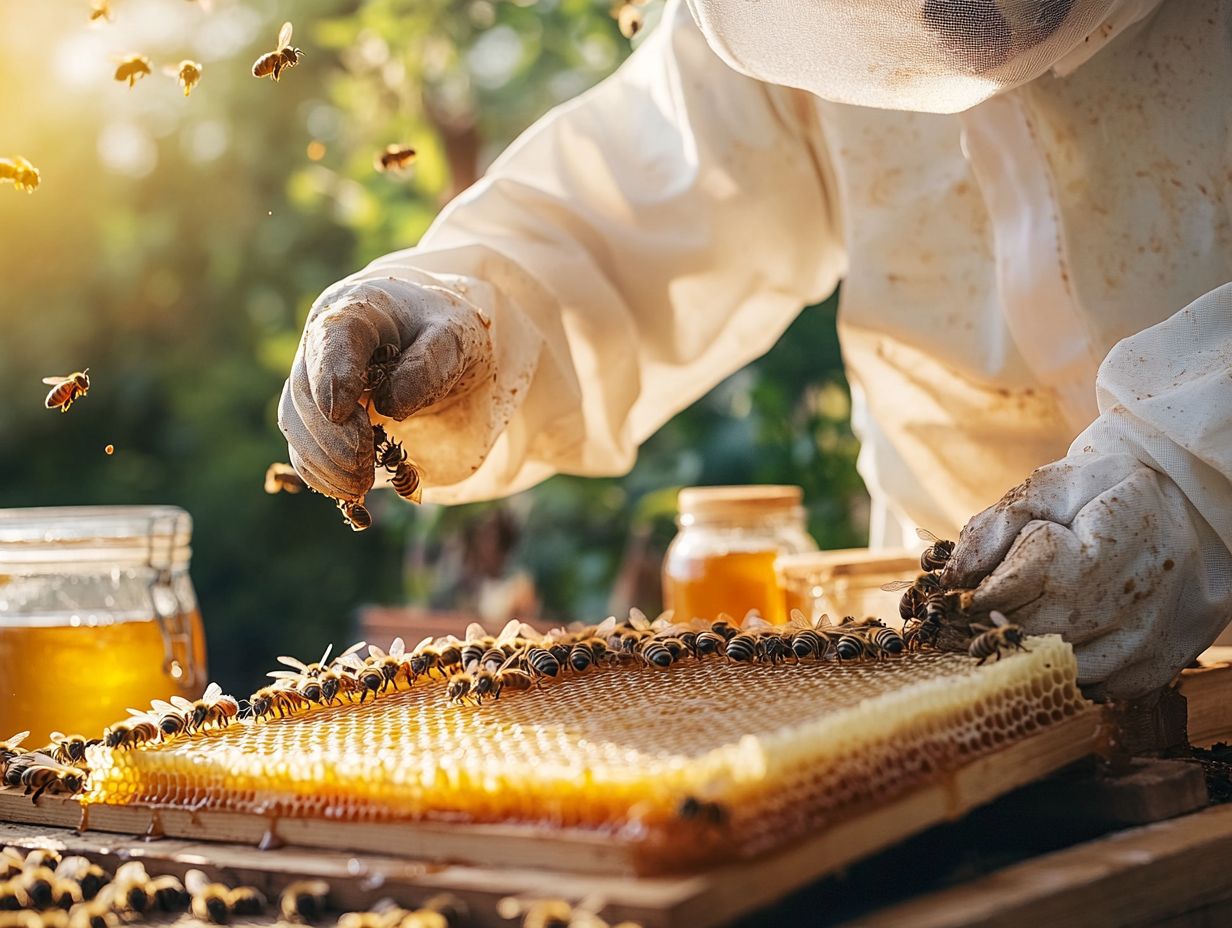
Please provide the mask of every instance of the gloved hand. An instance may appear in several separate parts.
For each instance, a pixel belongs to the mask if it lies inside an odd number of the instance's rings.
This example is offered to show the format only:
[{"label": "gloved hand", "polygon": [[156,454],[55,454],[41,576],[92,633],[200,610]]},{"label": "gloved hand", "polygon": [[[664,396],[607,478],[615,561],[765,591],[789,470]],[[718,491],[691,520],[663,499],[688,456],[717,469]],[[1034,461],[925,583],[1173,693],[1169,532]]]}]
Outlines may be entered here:
[{"label": "gloved hand", "polygon": [[491,377],[494,364],[488,320],[479,309],[443,287],[390,278],[359,282],[344,282],[326,291],[313,306],[279,404],[279,426],[288,440],[291,463],[308,484],[331,497],[355,501],[368,492],[374,483],[373,437],[368,412],[360,402],[368,388],[366,373],[373,354],[380,345],[392,344],[401,351],[387,378],[369,394],[373,410],[398,422],[417,413],[438,411]]},{"label": "gloved hand", "polygon": [[995,608],[1031,634],[1059,633],[1074,646],[1079,666],[1079,681],[1096,697],[1132,699],[1164,686],[1215,638],[1227,622],[1226,581],[1218,576],[1228,565],[1228,551],[1171,479],[1127,454],[1077,453],[1040,469],[965,526],[941,579],[946,586],[974,589],[970,614],[977,622]]}]

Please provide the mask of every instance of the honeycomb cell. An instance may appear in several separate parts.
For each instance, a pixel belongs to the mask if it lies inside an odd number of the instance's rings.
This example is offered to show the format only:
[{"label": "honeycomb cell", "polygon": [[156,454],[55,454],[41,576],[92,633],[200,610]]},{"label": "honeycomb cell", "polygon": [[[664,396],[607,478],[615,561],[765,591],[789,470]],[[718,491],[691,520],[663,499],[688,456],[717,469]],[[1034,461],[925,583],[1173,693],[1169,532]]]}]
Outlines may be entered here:
[{"label": "honeycomb cell", "polygon": [[[1083,706],[1071,649],[1056,636],[1030,638],[1029,649],[979,667],[963,653],[924,652],[882,662],[805,662],[775,666],[692,660],[679,662],[668,671],[632,664],[596,668],[560,682],[477,706],[450,706],[443,697],[442,681],[423,682],[364,703],[343,704],[265,722],[244,720],[229,727],[131,750],[91,749],[87,802],[193,806],[266,815],[372,821],[422,820],[521,823],[549,829],[581,828],[639,844],[647,859],[678,867],[761,853],[945,775],[979,756],[1072,715]],[[687,814],[686,798],[703,802],[707,815]]]}]

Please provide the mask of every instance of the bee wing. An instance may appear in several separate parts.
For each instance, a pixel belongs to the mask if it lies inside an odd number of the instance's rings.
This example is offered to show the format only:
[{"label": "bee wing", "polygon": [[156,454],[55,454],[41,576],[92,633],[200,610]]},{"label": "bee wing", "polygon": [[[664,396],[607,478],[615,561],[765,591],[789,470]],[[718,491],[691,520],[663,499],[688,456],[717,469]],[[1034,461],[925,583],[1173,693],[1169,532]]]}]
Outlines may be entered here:
[{"label": "bee wing", "polygon": [[203,695],[203,700],[211,702],[219,699],[223,694],[220,685],[216,682],[211,682],[207,687]]},{"label": "bee wing", "polygon": [[177,707],[165,701],[158,699],[154,699],[152,702],[152,708],[161,714],[177,713]]},{"label": "bee wing", "polygon": [[344,667],[353,670],[358,670],[363,669],[365,665],[363,659],[356,654],[351,653],[341,655],[335,659],[334,665]]},{"label": "bee wing", "polygon": [[391,656],[378,646],[374,645],[368,645],[369,658],[376,660],[381,660],[388,656]]},{"label": "bee wing", "polygon": [[267,676],[280,681],[292,681],[300,679],[301,674],[291,671],[278,670],[267,673]]},{"label": "bee wing", "polygon": [[42,377],[42,383],[46,385],[57,386],[68,381],[70,378],[66,375],[62,376]]},{"label": "bee wing", "polygon": [[278,662],[302,672],[307,669],[307,665],[296,658],[284,655],[276,658]]},{"label": "bee wing", "polygon": [[47,754],[40,751],[35,751],[24,755],[30,765],[34,765],[50,767],[56,769],[65,769],[61,764],[52,757]]},{"label": "bee wing", "polygon": [[405,645],[404,640],[400,637],[396,637],[391,644],[388,654],[396,659],[400,659],[405,653]]},{"label": "bee wing", "polygon": [[629,622],[632,627],[640,631],[646,631],[650,630],[651,626],[649,621],[644,613],[636,607],[632,607],[629,612]]},{"label": "bee wing", "polygon": [[[366,641],[361,641],[352,645],[340,654],[334,659],[334,663],[338,663],[344,659],[354,655],[368,645]],[[324,658],[321,663],[324,665]]]},{"label": "bee wing", "polygon": [[516,652],[508,657],[506,659],[500,666],[497,671],[498,674],[504,671],[522,657],[522,652]]},{"label": "bee wing", "polygon": [[418,654],[425,648],[432,644],[433,640],[433,636],[428,636],[418,643],[412,650],[411,654]]},{"label": "bee wing", "polygon": [[742,631],[761,631],[770,630],[774,628],[772,624],[766,621],[761,615],[754,611],[750,611],[742,625]]},{"label": "bee wing", "polygon": [[521,633],[522,629],[522,625],[521,621],[515,618],[510,620],[501,631],[496,641],[496,647],[501,647],[514,641]]},{"label": "bee wing", "polygon": [[1001,612],[997,610],[993,610],[989,612],[989,617],[995,626],[1002,627],[1011,624],[1005,615]]},{"label": "bee wing", "polygon": [[725,612],[721,612],[716,616],[715,623],[724,622],[730,625],[737,626],[738,624],[731,615]]},{"label": "bee wing", "polygon": [[177,695],[172,695],[169,700],[178,711],[189,711],[193,709],[193,703],[181,696]]},{"label": "bee wing", "polygon": [[882,585],[880,589],[886,592],[894,592],[906,589],[912,586],[914,581],[908,580],[892,581]]},{"label": "bee wing", "polygon": [[813,628],[813,623],[805,617],[804,613],[799,608],[793,608],[790,612],[788,625],[790,628],[804,630]]},{"label": "bee wing", "polygon": [[468,663],[465,669],[466,673],[473,673],[478,670],[479,666],[479,660],[473,660]]},{"label": "bee wing", "polygon": [[814,630],[818,630],[825,627],[832,627],[836,624],[831,619],[828,613],[823,613],[813,625]]},{"label": "bee wing", "polygon": [[277,47],[281,48],[290,44],[293,32],[292,22],[288,21],[282,25],[278,36]]},{"label": "bee wing", "polygon": [[64,733],[57,731],[52,731],[49,736],[52,743],[58,742],[63,740],[67,737]]},{"label": "bee wing", "polygon": [[[184,880],[184,885],[188,892],[195,896],[200,895],[209,885],[209,880],[202,871],[195,869],[191,869],[186,872]],[[117,882],[119,878],[119,871],[117,871]]]},{"label": "bee wing", "polygon": [[615,616],[610,616],[595,627],[593,633],[595,637],[605,638],[611,635],[616,626],[616,620]]},{"label": "bee wing", "polygon": [[64,879],[71,880],[76,879],[78,875],[88,869],[90,862],[87,858],[80,856],[67,856],[61,860],[55,871],[57,879]]},{"label": "bee wing", "polygon": [[131,718],[144,719],[149,718],[149,710],[130,708],[126,710]]},{"label": "bee wing", "polygon": [[940,538],[931,532],[918,526],[915,530],[918,538],[923,541],[931,543],[935,543],[941,540]]},{"label": "bee wing", "polygon": [[468,642],[473,641],[486,636],[488,632],[478,623],[469,623],[465,632],[465,640]]},{"label": "bee wing", "polygon": [[332,651],[333,646],[332,642],[327,645],[318,664],[322,667],[326,666],[327,662]]}]

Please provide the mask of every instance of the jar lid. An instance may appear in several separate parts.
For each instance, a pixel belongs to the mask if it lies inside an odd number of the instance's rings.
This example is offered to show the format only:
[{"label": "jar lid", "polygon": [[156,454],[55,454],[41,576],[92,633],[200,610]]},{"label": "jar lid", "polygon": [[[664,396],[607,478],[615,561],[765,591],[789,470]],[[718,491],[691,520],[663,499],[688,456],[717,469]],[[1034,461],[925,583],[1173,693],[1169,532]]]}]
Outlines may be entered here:
[{"label": "jar lid", "polygon": [[186,562],[192,527],[191,515],[175,506],[88,506],[0,509],[0,563],[70,559],[136,561],[158,567]]},{"label": "jar lid", "polygon": [[776,514],[789,513],[802,506],[803,494],[802,487],[787,485],[747,485],[741,486],[690,487],[679,490],[678,509],[681,516],[730,519],[755,518]]}]

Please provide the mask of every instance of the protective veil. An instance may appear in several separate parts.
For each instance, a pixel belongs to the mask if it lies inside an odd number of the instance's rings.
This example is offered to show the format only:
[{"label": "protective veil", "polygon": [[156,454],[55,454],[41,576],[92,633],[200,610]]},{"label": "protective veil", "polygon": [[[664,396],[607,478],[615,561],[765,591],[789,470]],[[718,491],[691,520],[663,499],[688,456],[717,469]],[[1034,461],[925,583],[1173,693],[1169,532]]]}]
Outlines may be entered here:
[{"label": "protective veil", "polygon": [[[377,260],[348,283],[393,279],[451,292],[490,321],[494,378],[390,427],[423,467],[427,500],[455,503],[513,493],[558,472],[601,476],[628,470],[641,440],[728,374],[769,349],[799,312],[843,283],[839,328],[862,446],[859,466],[874,502],[873,544],[895,544],[912,523],[949,537],[1034,470],[1072,455],[1112,455],[1126,467],[1107,478],[1133,491],[1126,517],[1148,515],[1180,541],[1151,563],[1184,562],[1201,591],[1181,600],[1170,570],[1142,623],[1079,656],[1085,680],[1101,680],[1127,660],[1157,663],[1123,679],[1118,696],[1175,669],[1179,656],[1198,652],[1231,609],[1231,513],[1232,309],[1217,289],[1232,280],[1232,115],[1232,5],[1219,1],[1029,4],[1053,13],[1024,20],[1020,3],[892,4],[812,2],[695,0],[700,27],[681,2],[670,3],[661,23],[616,75],[528,129],[474,187],[448,206],[417,247]],[[841,96],[868,55],[866,37],[829,29],[823,11],[872,24],[874,5],[902,43],[934,63],[905,74],[878,67],[870,89],[888,106],[956,110],[1004,89],[962,113],[900,112],[821,99],[794,86]],[[1014,517],[1055,523],[1063,559],[1131,523],[1102,520],[1104,494],[1121,495],[1096,479],[1090,497],[1021,507]],[[1002,13],[1005,60],[964,63],[955,15],[969,9],[987,32]],[[327,429],[309,443],[292,416],[283,426],[300,455],[353,468],[355,449]],[[986,550],[1009,551],[1018,535],[983,529]],[[1150,641],[1165,624],[1169,648],[1150,657]]]},{"label": "protective veil", "polygon": [[1034,80],[1091,38],[1098,29],[1112,31],[1141,16],[1155,2],[1139,0],[888,0],[760,0],[754,3],[725,0],[688,0],[715,50],[735,69],[765,81],[803,89],[831,102],[919,112],[952,113],[963,111],[993,95]]}]

